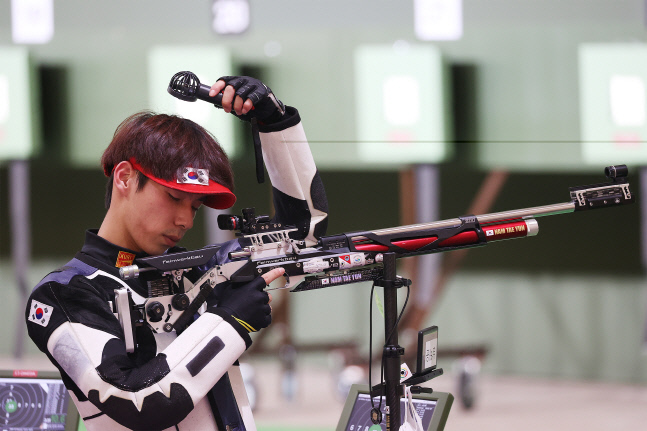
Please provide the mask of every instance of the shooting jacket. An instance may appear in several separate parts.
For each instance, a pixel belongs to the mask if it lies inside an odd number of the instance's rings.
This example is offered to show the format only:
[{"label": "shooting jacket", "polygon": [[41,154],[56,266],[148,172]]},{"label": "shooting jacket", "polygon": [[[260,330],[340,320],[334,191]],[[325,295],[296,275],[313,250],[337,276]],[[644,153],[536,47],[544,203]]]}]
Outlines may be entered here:
[{"label": "shooting jacket", "polygon": [[[175,332],[156,334],[146,325],[136,328],[137,347],[134,353],[126,353],[123,329],[109,304],[115,298],[114,291],[127,286],[132,292],[134,303],[143,303],[147,295],[147,285],[139,279],[124,281],[119,278],[119,267],[145,255],[121,248],[97,236],[96,231],[88,230],[82,250],[65,266],[47,275],[34,289],[28,301],[25,315],[29,336],[58,369],[88,430],[255,430],[254,422],[236,361],[252,343],[248,333],[229,315],[212,306],[178,336]],[[299,226],[307,245],[313,245],[325,231],[327,220],[327,200],[296,109],[287,106],[287,113],[279,123],[259,127],[264,159],[273,188],[276,221]],[[227,262],[229,252],[242,248],[236,239],[224,244],[208,266]],[[197,276],[208,268],[195,268]]]}]

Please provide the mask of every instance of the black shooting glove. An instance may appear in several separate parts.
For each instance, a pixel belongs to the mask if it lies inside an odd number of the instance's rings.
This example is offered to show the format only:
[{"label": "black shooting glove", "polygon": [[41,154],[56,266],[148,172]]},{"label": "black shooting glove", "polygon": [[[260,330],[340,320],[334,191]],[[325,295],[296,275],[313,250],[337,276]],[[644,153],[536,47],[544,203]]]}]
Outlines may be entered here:
[{"label": "black shooting glove", "polygon": [[250,99],[255,107],[246,114],[238,115],[232,109],[231,113],[244,121],[251,121],[252,118],[256,118],[261,124],[270,124],[279,121],[285,112],[285,107],[283,103],[275,97],[270,88],[265,85],[258,79],[246,76],[224,76],[217,79],[225,81],[226,85],[230,85],[234,87],[236,95],[240,96],[243,100]]},{"label": "black shooting glove", "polygon": [[270,325],[271,321],[271,308],[269,304],[269,295],[264,290],[266,286],[265,280],[261,277],[257,277],[253,281],[246,283],[225,283],[218,292],[219,303],[217,307],[229,314],[249,332],[255,332]]}]

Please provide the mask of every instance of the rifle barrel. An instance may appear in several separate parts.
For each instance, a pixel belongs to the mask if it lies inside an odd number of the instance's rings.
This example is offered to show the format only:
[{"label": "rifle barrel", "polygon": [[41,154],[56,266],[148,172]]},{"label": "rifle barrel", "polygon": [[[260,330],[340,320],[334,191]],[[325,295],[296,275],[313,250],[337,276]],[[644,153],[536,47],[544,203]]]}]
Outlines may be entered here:
[{"label": "rifle barrel", "polygon": [[575,212],[575,203],[572,201],[565,203],[548,205],[522,209],[481,215],[476,216],[479,223],[486,223],[505,220],[525,218],[530,217],[535,218],[544,216]]},{"label": "rifle barrel", "polygon": [[[541,206],[488,214],[475,216],[479,223],[488,223],[492,222],[526,218],[534,218],[551,215],[574,212],[575,210],[575,204],[572,200],[571,202]],[[400,233],[412,232],[424,229],[440,229],[460,226],[463,222],[458,218],[444,220],[382,229],[376,230],[371,232],[378,235],[384,235]]]}]

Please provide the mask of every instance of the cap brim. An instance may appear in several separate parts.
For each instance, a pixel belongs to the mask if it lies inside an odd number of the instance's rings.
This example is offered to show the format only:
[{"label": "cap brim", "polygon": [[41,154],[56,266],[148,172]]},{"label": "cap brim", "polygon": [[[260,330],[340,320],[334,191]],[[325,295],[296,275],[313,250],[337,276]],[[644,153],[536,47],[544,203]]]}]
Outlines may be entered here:
[{"label": "cap brim", "polygon": [[207,195],[204,201],[204,205],[216,209],[227,209],[233,206],[236,200],[236,196],[226,187],[210,179],[208,185],[184,183],[178,183],[177,180],[167,181],[156,177],[140,165],[133,159],[129,160],[135,169],[139,171],[148,178],[161,185],[174,189],[186,192]]}]

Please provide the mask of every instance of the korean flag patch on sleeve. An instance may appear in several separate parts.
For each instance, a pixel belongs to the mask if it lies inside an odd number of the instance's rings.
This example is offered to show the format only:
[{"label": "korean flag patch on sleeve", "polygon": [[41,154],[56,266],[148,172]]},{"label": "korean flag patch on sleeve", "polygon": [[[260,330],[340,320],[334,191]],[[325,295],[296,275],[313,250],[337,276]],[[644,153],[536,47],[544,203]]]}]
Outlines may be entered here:
[{"label": "korean flag patch on sleeve", "polygon": [[49,305],[40,302],[32,299],[32,301],[29,315],[28,320],[44,327],[48,325],[50,319],[53,312],[53,307]]}]

